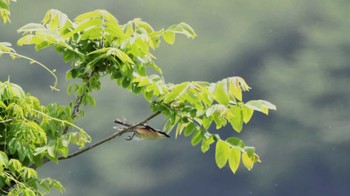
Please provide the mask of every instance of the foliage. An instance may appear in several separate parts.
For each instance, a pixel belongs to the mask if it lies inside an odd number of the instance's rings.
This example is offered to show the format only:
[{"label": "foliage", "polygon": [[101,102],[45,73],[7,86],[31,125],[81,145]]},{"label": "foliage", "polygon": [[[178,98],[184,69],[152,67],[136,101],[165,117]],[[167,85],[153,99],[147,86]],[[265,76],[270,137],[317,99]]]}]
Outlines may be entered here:
[{"label": "foliage", "polygon": [[[40,166],[48,159],[57,162],[59,153],[63,156],[68,156],[68,146],[70,142],[83,147],[89,138],[85,132],[81,129],[76,132],[64,133],[59,130],[63,130],[69,126],[74,126],[70,122],[69,108],[52,104],[46,107],[42,106],[37,98],[24,93],[20,86],[8,82],[0,83],[0,155],[0,169],[1,173],[0,182],[0,187],[2,188],[16,184],[16,188],[13,189],[8,193],[16,195],[20,193],[32,195],[37,194],[42,194],[49,191],[50,187],[54,187],[62,191],[63,189],[59,182],[47,178],[41,180],[33,166]],[[39,187],[45,190],[39,192]]]},{"label": "foliage", "polygon": [[10,14],[10,3],[11,1],[15,2],[17,0],[0,0],[0,15],[4,23],[6,23],[6,22],[11,20],[9,18]]},{"label": "foliage", "polygon": [[[2,106],[0,122],[3,148],[3,154],[2,158],[4,186],[18,185],[12,191],[25,194],[27,190],[40,194],[38,187],[41,181],[36,177],[34,181],[28,181],[36,176],[35,170],[31,169],[31,175],[24,175],[24,169],[11,170],[11,160],[16,160],[25,167],[35,168],[48,160],[58,162],[60,153],[63,157],[69,156],[68,149],[69,142],[83,147],[90,139],[84,131],[74,125],[75,118],[83,116],[84,112],[80,109],[80,105],[95,105],[95,99],[89,94],[94,90],[99,90],[101,86],[100,77],[108,76],[120,86],[136,94],[143,94],[144,98],[148,101],[153,112],[163,114],[168,120],[164,127],[165,131],[169,132],[175,130],[175,137],[182,134],[187,137],[192,136],[191,143],[194,147],[200,143],[202,152],[207,152],[212,144],[216,142],[215,160],[219,168],[223,168],[227,164],[235,174],[241,161],[248,170],[252,169],[254,164],[261,161],[254,147],[246,146],[243,141],[235,137],[223,139],[217,134],[209,133],[209,128],[213,125],[217,130],[229,123],[236,132],[241,132],[244,124],[249,122],[254,112],[258,111],[268,115],[269,109],[276,110],[275,105],[263,100],[254,100],[243,102],[243,91],[248,91],[251,87],[240,77],[229,77],[214,83],[199,81],[184,82],[179,84],[166,83],[162,76],[162,70],[154,61],[155,57],[151,52],[159,47],[162,40],[171,45],[175,42],[176,34],[182,34],[189,38],[195,38],[196,34],[188,24],[184,23],[173,25],[165,29],[155,30],[147,23],[138,18],[130,21],[125,24],[119,24],[118,20],[108,12],[103,10],[97,10],[79,15],[72,21],[63,13],[57,10],[49,10],[41,23],[30,23],[17,30],[24,35],[18,40],[18,45],[34,45],[36,50],[40,50],[52,46],[62,55],[65,62],[71,62],[71,66],[66,75],[66,79],[81,79],[81,84],[71,84],[68,88],[68,94],[73,93],[76,99],[66,106],[52,104],[45,107],[40,105],[37,99],[27,94],[18,86],[9,82],[2,83],[4,95],[1,99]],[[5,53],[17,54],[6,44],[1,44],[0,49]],[[62,189],[58,182],[52,180],[46,186],[52,186]],[[156,74],[148,74],[151,68]],[[7,172],[13,177],[6,178]],[[18,174],[25,177],[19,179]],[[79,129],[73,133],[72,129]]]}]

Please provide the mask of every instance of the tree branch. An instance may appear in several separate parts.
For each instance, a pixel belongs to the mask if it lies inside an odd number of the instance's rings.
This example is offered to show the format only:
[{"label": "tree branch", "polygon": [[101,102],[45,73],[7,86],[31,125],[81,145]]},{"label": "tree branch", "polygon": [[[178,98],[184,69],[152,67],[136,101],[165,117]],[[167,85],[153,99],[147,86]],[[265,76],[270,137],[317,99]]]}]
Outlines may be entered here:
[{"label": "tree branch", "polygon": [[[72,119],[75,119],[77,116],[81,106],[83,97],[87,94],[89,93],[88,89],[87,92],[86,92],[81,95],[77,96],[75,101],[74,102],[74,106],[73,106],[71,115]],[[89,87],[90,87],[90,81],[89,83],[90,78],[94,75],[93,74],[97,72],[95,68],[89,75],[86,79],[87,83],[86,81],[86,86]],[[69,129],[68,125],[64,130],[63,133],[67,133]]]},{"label": "tree branch", "polygon": [[133,125],[125,128],[120,131],[118,131],[106,138],[99,141],[95,143],[90,146],[84,148],[68,155],[67,157],[60,157],[57,159],[62,160],[69,159],[81,154],[90,150],[113,139],[122,135],[132,129],[147,122],[155,117],[161,113],[162,112],[158,111],[150,116],[144,120]]}]

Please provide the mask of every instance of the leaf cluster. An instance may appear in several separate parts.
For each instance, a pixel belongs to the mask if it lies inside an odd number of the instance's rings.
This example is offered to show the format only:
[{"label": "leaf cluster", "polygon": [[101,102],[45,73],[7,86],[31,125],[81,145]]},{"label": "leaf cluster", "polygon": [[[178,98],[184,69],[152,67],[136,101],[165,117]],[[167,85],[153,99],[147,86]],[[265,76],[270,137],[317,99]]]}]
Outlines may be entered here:
[{"label": "leaf cluster", "polygon": [[17,0],[0,0],[0,16],[5,24],[7,22],[9,21],[10,23],[10,17],[9,19],[10,13],[10,5],[11,1],[15,2]]},{"label": "leaf cluster", "polygon": [[[216,150],[217,154],[224,154],[216,158],[218,166],[222,168],[222,161],[217,161],[224,157],[230,157],[231,151],[224,150],[220,144],[225,143],[227,147],[242,156],[246,167],[250,170],[254,163],[260,160],[251,147],[240,146],[240,148],[229,142],[232,140],[221,140],[219,136],[209,132],[210,126],[214,123],[217,130],[229,123],[236,132],[241,132],[244,123],[248,123],[255,110],[267,114],[270,109],[276,109],[274,105],[264,100],[252,100],[244,103],[242,92],[251,89],[241,77],[230,77],[214,83],[199,81],[186,82],[178,84],[166,83],[163,78],[161,68],[155,64],[152,50],[158,48],[162,39],[169,44],[174,44],[176,34],[182,34],[192,39],[197,35],[190,26],[185,23],[170,26],[169,28],[156,31],[147,23],[138,18],[123,24],[119,24],[118,20],[108,12],[104,10],[96,10],[79,15],[72,21],[63,13],[56,10],[49,10],[43,20],[41,24],[28,24],[17,30],[24,35],[18,42],[19,45],[32,44],[38,50],[51,46],[55,47],[57,52],[62,54],[66,62],[72,61],[72,67],[66,74],[67,79],[82,78],[83,85],[75,85],[68,88],[69,92],[74,92],[77,97],[81,96],[85,103],[95,104],[94,99],[87,94],[100,88],[100,77],[108,75],[112,80],[116,80],[118,85],[137,94],[142,94],[151,103],[151,107],[154,112],[160,112],[169,119],[163,129],[169,132],[175,128],[175,136],[179,135],[185,132],[185,136],[192,136],[191,144],[196,145],[202,141],[202,151],[206,152],[212,143],[218,142]],[[154,69],[158,74],[147,74],[148,69]],[[234,173],[237,169],[236,165],[231,168]]]},{"label": "leaf cluster", "polygon": [[67,156],[69,142],[83,147],[89,140],[89,136],[81,129],[77,131],[66,133],[62,131],[67,127],[72,127],[69,111],[66,107],[56,105],[42,106],[37,98],[25,93],[20,86],[19,86],[8,81],[4,83],[0,82],[0,169],[0,189],[4,191],[4,188],[17,184],[18,186],[10,191],[15,195],[21,193],[26,194],[26,192],[30,193],[41,194],[38,187],[44,188],[47,192],[52,186],[62,191],[61,185],[55,180],[38,178],[37,172],[33,168],[40,166],[48,159],[57,162],[59,154],[62,156]]}]

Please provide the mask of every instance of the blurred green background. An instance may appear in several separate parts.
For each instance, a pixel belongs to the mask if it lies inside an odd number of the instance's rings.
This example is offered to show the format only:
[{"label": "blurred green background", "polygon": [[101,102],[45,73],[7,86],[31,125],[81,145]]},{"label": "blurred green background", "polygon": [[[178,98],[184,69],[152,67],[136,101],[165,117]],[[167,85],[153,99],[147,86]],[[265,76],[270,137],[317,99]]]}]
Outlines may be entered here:
[{"label": "blurred green background", "polygon": [[[64,195],[148,195],[156,196],[201,195],[350,195],[350,109],[350,2],[346,0],[266,0],[262,1],[230,0],[205,1],[197,0],[150,0],[146,1],[80,0],[20,0],[11,4],[11,24],[0,24],[0,41],[7,41],[15,44],[20,35],[15,33],[18,28],[30,22],[40,22],[47,10],[53,8],[61,10],[72,18],[84,12],[96,9],[107,9],[122,23],[139,16],[157,29],[184,21],[191,25],[199,36],[194,40],[178,37],[174,46],[162,45],[156,53],[158,65],[162,67],[166,81],[176,83],[189,80],[204,80],[213,82],[229,76],[242,76],[253,89],[245,95],[245,99],[266,99],[277,105],[278,110],[267,116],[256,114],[240,135],[235,134],[229,126],[218,131],[228,135],[233,134],[243,139],[247,145],[254,145],[263,162],[255,166],[250,172],[241,167],[234,176],[228,167],[220,170],[215,165],[213,150],[203,155],[198,147],[192,148],[187,138],[152,141],[128,142],[121,138],[115,140],[73,159],[62,161],[58,164],[50,163],[39,169],[42,177],[50,176],[61,181],[66,188]],[[67,104],[65,74],[69,68],[52,49],[36,52],[30,47],[15,47],[17,52],[31,57],[57,70],[60,78],[60,92],[51,92],[49,86],[53,80],[42,68],[22,60],[13,61],[4,55],[1,59],[0,81],[10,80],[22,86],[24,90],[40,98],[43,104],[54,102]],[[84,119],[78,122],[96,141],[113,133],[113,119],[123,117],[132,122],[144,119],[150,114],[146,101],[140,96],[135,96],[105,79],[101,91],[95,94],[98,103],[95,109],[88,108]],[[149,123],[155,127],[162,127],[166,121],[160,117]],[[54,191],[48,195],[61,195]]]}]

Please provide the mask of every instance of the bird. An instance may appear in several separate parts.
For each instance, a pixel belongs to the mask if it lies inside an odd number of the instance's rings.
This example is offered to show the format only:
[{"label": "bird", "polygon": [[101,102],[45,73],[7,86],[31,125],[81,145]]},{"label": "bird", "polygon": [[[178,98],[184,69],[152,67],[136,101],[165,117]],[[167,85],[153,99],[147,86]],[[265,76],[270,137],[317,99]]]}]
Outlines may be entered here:
[{"label": "bird", "polygon": [[[139,139],[157,140],[171,137],[166,133],[157,129],[152,128],[152,127],[145,124],[140,124],[142,125],[139,125],[127,132],[132,132],[133,134],[127,139],[125,140],[132,140],[135,136]],[[124,127],[131,127],[132,125],[120,120],[117,119],[113,122]],[[115,127],[113,128],[118,129],[118,127]]]}]

